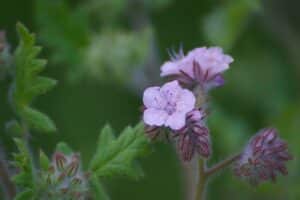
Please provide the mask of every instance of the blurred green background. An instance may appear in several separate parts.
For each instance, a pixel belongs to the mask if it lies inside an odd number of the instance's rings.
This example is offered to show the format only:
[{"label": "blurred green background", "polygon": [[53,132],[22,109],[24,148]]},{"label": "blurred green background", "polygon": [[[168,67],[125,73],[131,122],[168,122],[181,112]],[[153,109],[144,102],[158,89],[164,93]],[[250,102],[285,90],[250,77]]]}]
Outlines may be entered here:
[{"label": "blurred green background", "polygon": [[[300,199],[300,161],[298,156],[300,152],[300,81],[300,17],[298,1],[271,0],[267,1],[251,0],[70,0],[0,0],[0,29],[5,30],[10,44],[14,50],[17,43],[15,24],[19,20],[37,34],[39,44],[44,46],[43,57],[50,60],[45,74],[59,81],[58,87],[35,102],[36,107],[48,114],[56,123],[59,131],[53,135],[33,134],[32,143],[38,148],[43,148],[50,154],[57,141],[66,141],[81,154],[85,163],[89,160],[95,148],[95,142],[101,127],[108,122],[119,132],[127,125],[137,123],[140,119],[141,94],[144,87],[159,83],[159,65],[168,58],[166,48],[178,48],[181,43],[186,51],[198,46],[219,45],[236,60],[226,75],[226,85],[212,92],[211,114],[208,121],[212,133],[214,154],[210,162],[214,163],[232,152],[238,151],[257,130],[266,126],[274,126],[279,129],[283,138],[289,142],[290,149],[295,158],[289,164],[289,176],[279,178],[276,184],[267,183],[255,188],[239,180],[228,170],[209,183],[208,200],[231,199],[295,200]],[[105,180],[106,187],[113,200],[184,199],[184,188],[180,163],[172,146],[163,144],[155,144],[153,153],[140,161],[146,173],[145,178],[138,182],[121,178]],[[0,85],[0,135],[5,144],[9,144],[9,137],[4,131],[5,123],[13,117],[7,99],[9,79],[4,79]]]}]

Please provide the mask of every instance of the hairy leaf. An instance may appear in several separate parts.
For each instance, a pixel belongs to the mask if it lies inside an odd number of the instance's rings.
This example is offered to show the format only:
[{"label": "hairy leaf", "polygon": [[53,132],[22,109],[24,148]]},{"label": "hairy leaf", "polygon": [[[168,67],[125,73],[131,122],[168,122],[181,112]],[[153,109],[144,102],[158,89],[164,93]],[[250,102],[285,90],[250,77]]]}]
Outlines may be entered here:
[{"label": "hairy leaf", "polygon": [[95,155],[90,164],[90,169],[99,177],[105,177],[118,176],[128,176],[134,178],[138,178],[142,176],[143,172],[137,163],[135,159],[145,154],[148,150],[148,141],[144,133],[144,129],[142,124],[138,124],[135,128],[128,127],[121,133],[119,137],[115,139],[112,129],[108,126],[105,126],[102,130],[98,142],[98,147]]},{"label": "hairy leaf", "polygon": [[69,145],[63,142],[59,142],[56,146],[56,151],[60,152],[66,155],[70,155],[74,152],[73,151]]},{"label": "hairy leaf", "polygon": [[18,148],[18,153],[14,154],[14,160],[13,164],[19,171],[19,173],[12,178],[16,185],[22,188],[24,188],[24,191],[17,196],[16,199],[31,199],[28,197],[32,197],[35,184],[33,168],[33,162],[31,158],[30,154],[27,149],[26,146],[25,142],[20,139],[14,138],[15,142]]},{"label": "hairy leaf", "polygon": [[42,113],[30,107],[33,100],[38,96],[47,92],[56,85],[56,81],[52,79],[44,77],[37,75],[44,69],[46,65],[46,61],[42,59],[38,59],[37,57],[41,50],[41,47],[35,45],[35,36],[28,31],[24,25],[17,23],[17,29],[20,40],[19,44],[14,54],[15,66],[15,75],[12,90],[12,103],[15,108],[16,112],[22,121],[26,122],[29,127],[43,132],[52,132],[56,130],[55,124],[53,122],[49,117]]}]

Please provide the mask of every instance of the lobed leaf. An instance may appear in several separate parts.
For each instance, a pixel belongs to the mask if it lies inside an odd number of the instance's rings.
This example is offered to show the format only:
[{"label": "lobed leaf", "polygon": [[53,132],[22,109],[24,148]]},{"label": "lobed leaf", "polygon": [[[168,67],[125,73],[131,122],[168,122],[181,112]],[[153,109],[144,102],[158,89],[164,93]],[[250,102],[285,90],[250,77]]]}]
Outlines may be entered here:
[{"label": "lobed leaf", "polygon": [[142,124],[138,124],[135,128],[128,127],[122,132],[118,138],[114,138],[112,129],[108,125],[103,128],[100,134],[98,141],[98,145],[97,150],[90,164],[91,171],[95,173],[99,177],[105,177],[118,176],[128,176],[136,179],[143,176],[143,172],[136,161],[136,157],[137,158],[143,155],[148,152],[148,140],[144,133],[144,129]]},{"label": "lobed leaf", "polygon": [[52,132],[56,130],[55,124],[53,122],[48,116],[30,107],[33,100],[38,96],[45,93],[51,89],[56,85],[56,80],[55,80],[37,75],[42,71],[43,71],[46,65],[46,60],[36,58],[41,51],[41,47],[35,45],[35,36],[29,32],[25,26],[18,22],[17,29],[20,40],[19,44],[14,54],[15,66],[15,74],[14,81],[12,89],[12,103],[15,108],[16,112],[21,119],[21,120],[27,123],[29,127],[37,130],[43,132]]}]

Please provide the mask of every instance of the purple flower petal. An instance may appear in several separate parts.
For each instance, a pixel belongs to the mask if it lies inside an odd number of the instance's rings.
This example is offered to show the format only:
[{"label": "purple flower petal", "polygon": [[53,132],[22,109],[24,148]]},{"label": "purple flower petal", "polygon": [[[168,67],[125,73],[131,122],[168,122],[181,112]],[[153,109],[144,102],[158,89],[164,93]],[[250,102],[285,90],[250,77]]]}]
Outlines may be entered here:
[{"label": "purple flower petal", "polygon": [[168,117],[168,118],[165,124],[167,126],[174,130],[178,130],[184,127],[185,123],[186,117],[185,113],[183,114],[179,112],[175,113]]},{"label": "purple flower petal", "polygon": [[143,102],[147,109],[148,108],[156,108],[158,109],[165,106],[166,105],[166,101],[161,95],[160,91],[160,87],[148,87],[144,92],[143,98]]},{"label": "purple flower petal", "polygon": [[144,111],[143,119],[145,123],[151,126],[161,126],[165,123],[167,118],[168,118],[168,114],[164,110],[160,110],[152,108],[149,108]]}]

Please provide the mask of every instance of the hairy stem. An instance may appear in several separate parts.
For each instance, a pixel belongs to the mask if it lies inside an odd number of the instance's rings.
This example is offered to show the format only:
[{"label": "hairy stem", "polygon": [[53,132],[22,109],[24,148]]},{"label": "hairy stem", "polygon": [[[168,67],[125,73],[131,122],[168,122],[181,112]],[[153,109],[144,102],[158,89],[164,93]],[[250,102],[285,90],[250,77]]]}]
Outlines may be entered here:
[{"label": "hairy stem", "polygon": [[198,164],[198,182],[196,192],[196,196],[195,200],[205,200],[205,188],[207,180],[206,172],[205,171],[206,165],[206,161],[200,158]]},{"label": "hairy stem", "polygon": [[240,154],[236,154],[238,155],[234,155],[216,164],[210,168],[208,169],[207,170],[205,174],[207,175],[205,176],[210,176],[221,170],[225,168],[231,164],[236,160],[239,158]]}]

